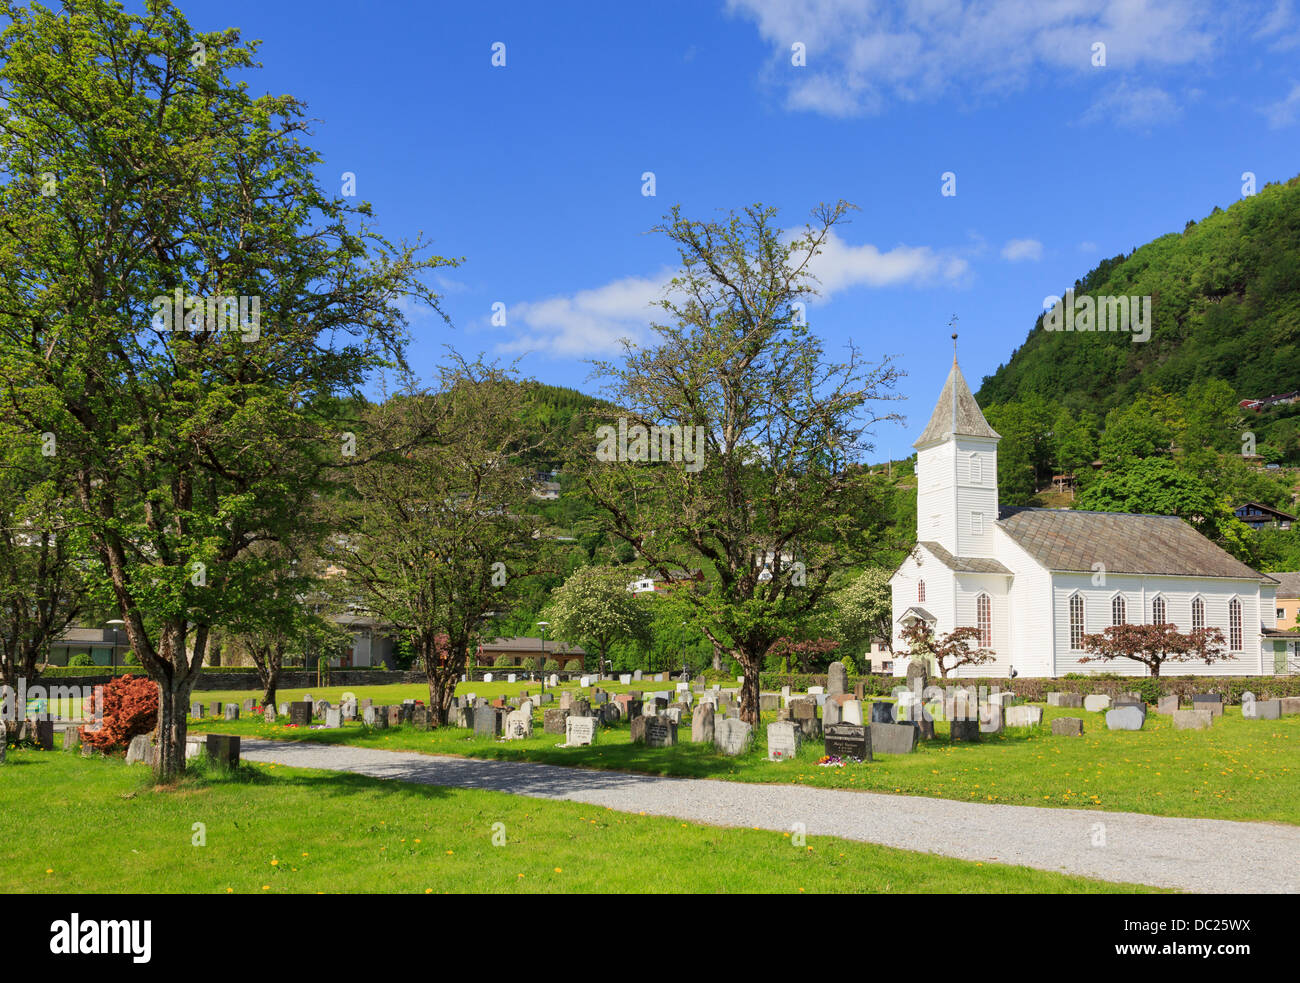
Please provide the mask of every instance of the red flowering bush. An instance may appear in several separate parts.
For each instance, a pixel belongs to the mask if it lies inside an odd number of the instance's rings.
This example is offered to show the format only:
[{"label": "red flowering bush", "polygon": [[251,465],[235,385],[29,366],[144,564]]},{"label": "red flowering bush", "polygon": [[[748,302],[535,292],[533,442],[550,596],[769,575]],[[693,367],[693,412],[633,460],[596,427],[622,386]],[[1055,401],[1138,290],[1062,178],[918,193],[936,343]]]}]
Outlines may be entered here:
[{"label": "red flowering bush", "polygon": [[159,704],[157,685],[147,678],[132,676],[128,674],[113,680],[102,689],[102,719],[95,724],[95,717],[100,709],[98,700],[94,696],[84,699],[83,718],[93,722],[81,727],[82,742],[104,752],[126,747],[134,736],[151,733],[157,727]]}]

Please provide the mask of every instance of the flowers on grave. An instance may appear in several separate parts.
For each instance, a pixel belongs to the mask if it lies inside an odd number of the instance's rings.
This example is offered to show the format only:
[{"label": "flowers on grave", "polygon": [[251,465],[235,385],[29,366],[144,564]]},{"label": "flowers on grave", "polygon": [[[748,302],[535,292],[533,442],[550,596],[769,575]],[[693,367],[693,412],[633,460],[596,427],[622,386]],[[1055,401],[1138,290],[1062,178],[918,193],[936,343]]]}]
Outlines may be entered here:
[{"label": "flowers on grave", "polygon": [[818,760],[817,764],[821,767],[843,767],[845,762],[841,757],[834,755],[824,755]]}]

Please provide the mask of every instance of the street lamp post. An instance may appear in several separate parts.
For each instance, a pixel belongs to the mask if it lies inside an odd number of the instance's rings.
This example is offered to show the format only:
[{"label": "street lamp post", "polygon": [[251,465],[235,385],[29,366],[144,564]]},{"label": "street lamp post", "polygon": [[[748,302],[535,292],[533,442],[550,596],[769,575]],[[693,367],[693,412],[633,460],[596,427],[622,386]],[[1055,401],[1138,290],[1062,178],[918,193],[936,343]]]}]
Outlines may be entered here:
[{"label": "street lamp post", "polygon": [[541,678],[541,692],[545,692],[546,681],[545,672],[545,637],[546,629],[549,625],[549,622],[544,621],[540,621],[536,624],[541,628],[541,646],[543,662]]},{"label": "street lamp post", "polygon": [[110,667],[115,670],[117,667],[117,651],[119,644],[119,630],[117,626],[126,624],[122,619],[113,619],[105,623],[113,626],[114,638],[114,643],[110,660]]}]

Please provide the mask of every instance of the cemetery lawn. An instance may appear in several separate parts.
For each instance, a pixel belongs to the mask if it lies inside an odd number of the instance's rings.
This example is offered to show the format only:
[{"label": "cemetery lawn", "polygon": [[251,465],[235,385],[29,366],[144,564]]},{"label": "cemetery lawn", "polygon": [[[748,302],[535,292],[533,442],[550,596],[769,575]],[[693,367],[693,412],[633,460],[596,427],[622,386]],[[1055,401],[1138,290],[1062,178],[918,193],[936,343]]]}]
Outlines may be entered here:
[{"label": "cemetery lawn", "polygon": [[[766,761],[765,731],[757,732],[755,750],[740,758],[726,758],[704,745],[691,744],[689,721],[680,725],[678,747],[657,749],[631,744],[628,724],[602,729],[595,747],[556,748],[564,737],[542,733],[540,709],[535,714],[534,738],[508,742],[474,738],[469,731],[453,727],[421,733],[408,726],[373,732],[358,722],[337,730],[300,730],[255,719],[191,721],[191,729],[271,739],[353,744],[366,747],[679,776],[871,791],[983,802],[1131,812],[1177,817],[1300,823],[1300,715],[1273,721],[1244,720],[1238,707],[1229,707],[1210,731],[1175,731],[1171,719],[1150,712],[1142,732],[1106,731],[1103,713],[1046,706],[1042,728],[987,737],[977,744],[948,744],[946,722],[936,722],[938,741],[920,744],[915,755],[879,756],[871,763],[834,768],[818,767],[822,743],[805,743],[797,759],[780,763]],[[1081,739],[1051,735],[1050,721],[1059,715],[1084,717],[1085,734]],[[353,688],[380,706],[418,695],[387,692],[420,687]],[[334,700],[343,691],[321,690],[312,696]],[[480,683],[473,690],[483,696],[497,695]],[[516,694],[521,685],[505,687]],[[764,724],[776,718],[768,712]]]},{"label": "cemetery lawn", "polygon": [[[787,833],[706,826],[668,818],[638,816],[578,803],[542,801],[493,791],[448,789],[332,772],[245,763],[235,772],[221,772],[204,762],[174,786],[154,789],[148,768],[126,765],[122,759],[14,749],[0,769],[0,842],[6,843],[6,861],[0,868],[0,891],[7,893],[192,893],[244,894],[359,893],[801,892],[984,893],[1158,893],[1144,886],[1114,884],[1022,867],[958,860],[821,836],[796,849]],[[655,859],[653,869],[618,859],[645,856],[648,848]],[[494,824],[503,824],[505,844],[493,846]]]}]

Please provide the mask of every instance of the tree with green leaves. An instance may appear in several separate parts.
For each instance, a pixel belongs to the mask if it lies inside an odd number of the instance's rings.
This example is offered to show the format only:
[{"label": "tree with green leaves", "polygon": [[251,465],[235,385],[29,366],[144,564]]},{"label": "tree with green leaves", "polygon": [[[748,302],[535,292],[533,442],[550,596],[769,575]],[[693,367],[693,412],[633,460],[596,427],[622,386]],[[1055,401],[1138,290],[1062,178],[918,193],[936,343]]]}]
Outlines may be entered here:
[{"label": "tree with green leaves", "polygon": [[853,207],[841,202],[818,207],[803,228],[788,236],[771,208],[756,204],[712,222],[689,219],[677,207],[659,229],[676,248],[682,264],[660,305],[666,318],[653,325],[654,338],[642,347],[627,342],[622,362],[596,364],[624,418],[592,419],[591,444],[576,449],[570,467],[605,513],[611,532],[635,551],[639,564],[668,580],[675,569],[703,569],[706,589],[689,592],[696,627],[743,668],[742,715],[753,726],[759,722],[759,676],[768,650],[782,636],[804,636],[809,619],[821,612],[832,572],[854,562],[862,519],[855,509],[871,479],[867,465],[872,427],[898,417],[883,410],[899,373],[888,357],[871,364],[852,346],[841,361],[829,357],[806,321],[806,300],[815,293],[814,265],[824,243]]},{"label": "tree with green leaves", "polygon": [[542,439],[529,422],[530,385],[518,381],[509,370],[478,361],[469,362],[454,354],[440,369],[440,385],[432,392],[408,391],[368,410],[365,421],[366,464],[351,470],[352,494],[339,504],[338,533],[326,546],[324,554],[346,570],[346,577],[366,610],[405,636],[426,673],[434,724],[447,724],[456,683],[488,627],[538,572],[538,518],[528,513],[534,474],[526,458]]},{"label": "tree with green leaves", "polygon": [[1228,502],[1220,498],[1200,479],[1182,470],[1166,457],[1134,461],[1123,467],[1106,470],[1078,495],[1073,506],[1078,509],[1103,512],[1156,514],[1181,517],[1198,531],[1238,557],[1250,562],[1251,540],[1249,528],[1237,518]]},{"label": "tree with green leaves", "polygon": [[[84,531],[76,526],[71,505],[72,489],[65,473],[40,451],[43,446],[52,450],[52,445],[28,433],[0,431],[0,683],[16,690],[20,678],[30,686],[39,676],[40,666],[48,660],[50,644],[92,606],[98,579]],[[6,724],[0,719],[0,741]]]},{"label": "tree with green leaves", "polygon": [[248,554],[254,543],[276,541],[292,528],[350,447],[347,421],[332,396],[358,393],[372,370],[402,358],[405,299],[437,304],[421,276],[443,262],[418,244],[390,244],[369,225],[369,208],[324,191],[314,175],[321,158],[309,147],[302,103],[290,96],[251,96],[247,82],[232,79],[254,67],[255,43],[243,44],[238,31],[197,32],[168,0],[149,0],[140,14],[106,0],[72,0],[58,11],[5,5],[6,29],[0,37],[0,99],[7,109],[0,135],[0,231],[0,376],[10,380],[13,401],[0,409],[7,425],[32,436],[51,433],[73,488],[77,525],[86,530],[135,654],[160,691],[157,777],[168,780],[184,770],[187,703],[212,633],[267,573],[265,561]]},{"label": "tree with green leaves", "polygon": [[604,671],[608,663],[611,646],[619,642],[633,642],[643,646],[650,645],[653,613],[649,605],[661,599],[639,597],[628,588],[634,577],[626,569],[614,567],[586,566],[578,569],[551,594],[550,602],[544,613],[552,637],[580,645],[599,659],[598,671]]},{"label": "tree with green leaves", "polygon": [[881,639],[892,652],[893,630],[892,589],[890,583],[892,572],[886,568],[868,567],[835,594],[833,622],[836,635],[850,651],[860,654],[868,650],[874,639]]}]

